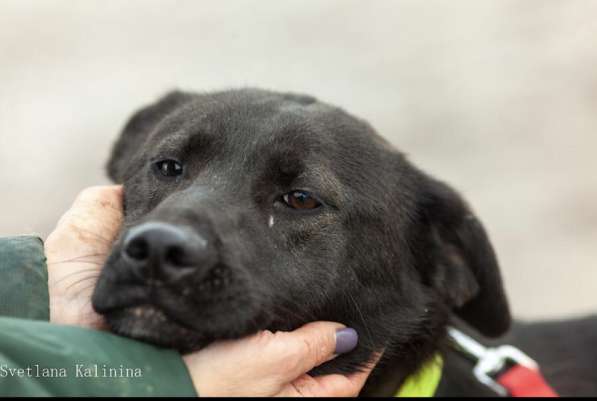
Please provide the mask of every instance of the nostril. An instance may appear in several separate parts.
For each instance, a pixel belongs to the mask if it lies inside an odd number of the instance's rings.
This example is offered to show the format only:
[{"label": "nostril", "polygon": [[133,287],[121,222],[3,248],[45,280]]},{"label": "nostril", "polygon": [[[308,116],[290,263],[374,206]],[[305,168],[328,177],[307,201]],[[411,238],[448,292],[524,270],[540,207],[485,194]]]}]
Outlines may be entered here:
[{"label": "nostril", "polygon": [[[130,228],[123,238],[122,253],[123,257],[130,266],[132,272],[142,280],[151,279],[166,283],[182,282],[186,279],[200,280],[218,261],[218,253],[215,247],[211,246],[213,241],[209,241],[189,227],[178,227],[171,224],[159,222],[146,222]],[[214,284],[219,284],[217,279]]]},{"label": "nostril", "polygon": [[127,255],[132,259],[139,261],[146,260],[149,256],[149,246],[147,242],[144,238],[135,238],[130,241],[127,245],[125,251]]},{"label": "nostril", "polygon": [[188,263],[185,250],[179,246],[171,246],[166,252],[165,257],[165,261],[169,264],[176,266],[183,266]]}]

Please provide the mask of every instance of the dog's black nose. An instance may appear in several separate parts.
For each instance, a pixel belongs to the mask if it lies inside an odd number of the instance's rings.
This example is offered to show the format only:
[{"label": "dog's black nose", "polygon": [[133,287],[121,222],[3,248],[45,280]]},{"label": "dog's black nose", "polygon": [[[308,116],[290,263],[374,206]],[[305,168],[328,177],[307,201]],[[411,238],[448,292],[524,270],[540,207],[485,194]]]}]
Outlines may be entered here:
[{"label": "dog's black nose", "polygon": [[157,279],[165,281],[173,281],[192,274],[207,273],[217,262],[217,255],[214,247],[209,240],[188,229],[161,222],[148,222],[132,228],[125,236],[123,244],[123,255],[139,275],[146,279],[150,275]]}]

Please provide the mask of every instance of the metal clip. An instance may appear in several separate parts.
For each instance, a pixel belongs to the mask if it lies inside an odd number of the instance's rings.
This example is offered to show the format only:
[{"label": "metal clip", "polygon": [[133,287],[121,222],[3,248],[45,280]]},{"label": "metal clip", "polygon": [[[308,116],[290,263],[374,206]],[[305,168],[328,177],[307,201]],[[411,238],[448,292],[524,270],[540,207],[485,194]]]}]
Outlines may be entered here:
[{"label": "metal clip", "polygon": [[498,372],[505,366],[506,362],[510,361],[538,371],[538,366],[536,362],[517,348],[509,345],[505,345],[494,348],[489,348],[484,346],[469,336],[458,330],[452,327],[448,327],[448,335],[457,347],[476,362],[473,372],[475,377],[482,383],[493,390],[501,396],[508,396],[508,390],[495,381],[492,376]]}]

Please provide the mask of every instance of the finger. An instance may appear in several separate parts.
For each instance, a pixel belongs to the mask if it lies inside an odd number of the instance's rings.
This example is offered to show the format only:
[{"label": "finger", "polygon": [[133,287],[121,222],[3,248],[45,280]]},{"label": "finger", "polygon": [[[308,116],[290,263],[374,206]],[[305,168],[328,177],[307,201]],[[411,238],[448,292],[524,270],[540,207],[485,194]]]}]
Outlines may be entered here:
[{"label": "finger", "polygon": [[107,209],[109,211],[113,211],[120,213],[122,209],[123,191],[123,187],[120,185],[112,185],[110,186],[94,186],[86,188],[78,194],[71,208],[75,208],[88,205],[99,206],[101,210]]},{"label": "finger", "polygon": [[99,186],[85,189],[79,194],[71,207],[60,219],[56,227],[48,237],[45,242],[46,255],[49,263],[57,262],[87,255],[103,254],[109,251],[112,243],[117,234],[122,223],[122,186]]},{"label": "finger", "polygon": [[336,374],[314,377],[305,374],[287,385],[275,396],[284,397],[352,397],[358,395],[365,381],[364,379],[360,384],[355,381],[351,381],[348,377],[340,374]]},{"label": "finger", "polygon": [[[361,371],[350,374],[351,375],[343,376],[351,383],[342,388],[349,392],[347,396],[351,396],[352,392],[356,391],[355,396],[360,392],[368,378],[371,373],[381,358],[383,354],[382,352],[376,352],[373,356],[370,361],[366,363],[364,368]],[[342,394],[338,394],[333,397],[345,396]]]},{"label": "finger", "polygon": [[277,396],[298,397],[296,396],[319,397],[351,397],[358,396],[371,372],[381,356],[381,354],[375,354],[371,362],[365,365],[363,370],[349,375],[335,374],[313,377],[306,374],[300,377],[283,388]]},{"label": "finger", "polygon": [[123,215],[122,186],[93,186],[85,189],[79,193],[72,206],[63,217],[66,221],[72,223],[74,222],[82,227],[87,227],[106,232],[116,231],[120,225]]},{"label": "finger", "polygon": [[286,368],[281,372],[283,382],[288,383],[323,363],[333,358],[336,354],[350,351],[355,348],[358,340],[356,331],[334,322],[316,322],[307,324],[292,332],[277,332],[273,341],[273,350],[278,351],[282,358],[281,365]]},{"label": "finger", "polygon": [[88,222],[108,220],[108,225],[111,226],[115,224],[119,225],[122,215],[123,200],[122,191],[122,186],[118,185],[116,186],[99,186],[89,187],[80,192],[71,206],[61,217],[57,224],[57,228],[71,224],[86,226]]}]

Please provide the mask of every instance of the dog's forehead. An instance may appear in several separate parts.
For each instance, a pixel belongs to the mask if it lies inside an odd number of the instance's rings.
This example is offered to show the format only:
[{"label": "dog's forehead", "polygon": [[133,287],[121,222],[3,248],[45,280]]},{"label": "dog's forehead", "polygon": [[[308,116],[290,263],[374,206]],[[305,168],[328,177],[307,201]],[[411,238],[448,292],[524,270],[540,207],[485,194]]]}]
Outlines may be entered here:
[{"label": "dog's forehead", "polygon": [[256,153],[263,155],[282,149],[292,148],[300,153],[333,151],[339,133],[335,125],[336,120],[344,119],[343,126],[350,122],[351,117],[337,109],[312,98],[295,95],[288,95],[259,91],[246,93],[239,92],[198,95],[188,102],[180,106],[162,120],[154,131],[152,141],[155,147],[181,148],[188,147],[189,142],[215,143],[218,148],[228,150],[228,157],[240,152],[244,155]]},{"label": "dog's forehead", "polygon": [[324,122],[334,113],[334,109],[312,98],[296,97],[289,95],[257,91],[242,92],[231,95],[215,95],[207,99],[199,98],[194,105],[195,109],[199,114],[204,113],[203,123],[213,128],[220,135],[235,137],[233,143],[248,142],[266,146],[272,143],[288,141],[299,141],[304,142],[303,147],[310,141],[318,142],[332,135],[332,131],[325,129]]}]

